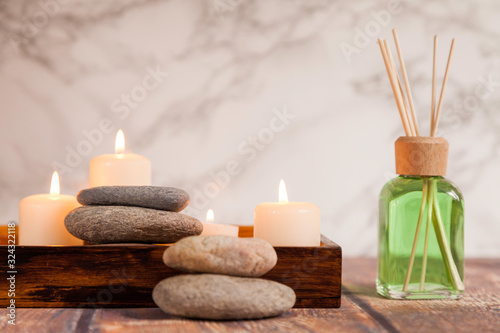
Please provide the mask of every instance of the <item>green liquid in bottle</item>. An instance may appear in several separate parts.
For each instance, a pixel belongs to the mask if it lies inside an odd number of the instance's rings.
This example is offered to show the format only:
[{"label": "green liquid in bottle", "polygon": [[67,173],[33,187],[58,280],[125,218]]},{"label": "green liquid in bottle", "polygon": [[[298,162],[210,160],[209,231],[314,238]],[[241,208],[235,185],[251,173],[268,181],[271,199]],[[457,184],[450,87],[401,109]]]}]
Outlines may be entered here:
[{"label": "green liquid in bottle", "polygon": [[[386,297],[396,299],[456,299],[461,298],[463,291],[464,265],[464,205],[461,193],[452,183],[442,177],[399,176],[386,184],[380,193],[379,222],[379,256],[377,286],[377,292]],[[407,275],[421,208],[424,184],[429,184],[427,194],[431,192],[438,196],[433,202],[438,203],[440,220],[434,215],[429,222],[428,215],[429,200],[426,200],[415,250],[415,254],[408,285],[404,288]],[[424,255],[425,242],[428,227],[427,256]],[[424,263],[424,257],[426,257],[426,266],[424,279],[422,284],[422,275]],[[440,244],[437,232],[442,235]],[[441,225],[442,233],[438,232]]]}]

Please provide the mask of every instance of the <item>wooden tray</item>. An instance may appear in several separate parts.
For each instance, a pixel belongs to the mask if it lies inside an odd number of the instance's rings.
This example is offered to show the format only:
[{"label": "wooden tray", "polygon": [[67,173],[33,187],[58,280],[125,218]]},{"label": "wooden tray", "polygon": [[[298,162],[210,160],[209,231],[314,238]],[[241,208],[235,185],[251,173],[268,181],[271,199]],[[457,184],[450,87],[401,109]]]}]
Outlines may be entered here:
[{"label": "wooden tray", "polygon": [[[15,255],[17,275],[15,273],[15,307],[70,307],[93,308],[147,307],[155,307],[151,296],[152,290],[157,283],[163,279],[181,273],[165,266],[162,260],[163,253],[169,245],[155,245],[122,244],[118,245],[52,246],[16,246]],[[341,303],[341,268],[342,258],[340,246],[322,235],[322,245],[318,247],[275,247],[279,263],[262,278],[286,284],[295,290],[297,297],[296,308],[338,308]],[[9,284],[4,281],[0,285],[0,306],[5,308],[11,300],[8,298]],[[7,246],[0,246],[2,257],[0,267],[3,276],[7,275]],[[240,227],[240,237],[253,237],[253,227]]]}]

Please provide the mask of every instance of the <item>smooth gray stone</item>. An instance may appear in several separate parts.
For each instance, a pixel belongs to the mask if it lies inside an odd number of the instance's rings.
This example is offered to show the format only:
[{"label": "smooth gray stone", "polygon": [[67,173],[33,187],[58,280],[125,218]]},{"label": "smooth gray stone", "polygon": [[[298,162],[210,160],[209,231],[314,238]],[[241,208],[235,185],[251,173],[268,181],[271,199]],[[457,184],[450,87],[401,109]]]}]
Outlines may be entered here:
[{"label": "smooth gray stone", "polygon": [[184,209],[189,203],[190,198],[188,193],[184,190],[172,187],[148,186],[102,186],[81,190],[77,196],[77,201],[83,205],[104,205],[127,206],[133,206],[178,212]]},{"label": "smooth gray stone", "polygon": [[137,207],[118,206],[83,206],[73,210],[65,217],[65,225],[68,231],[73,235],[78,238],[94,244],[121,243],[173,243],[187,236],[198,235],[202,232],[203,228],[201,222],[194,218],[180,213]]},{"label": "smooth gray stone", "polygon": [[208,274],[188,274],[186,275],[179,275],[162,280],[154,289],[152,294],[154,302],[159,306],[162,311],[174,315],[191,318],[223,320],[250,319],[256,319],[277,316],[291,309],[295,303],[296,297],[293,289],[285,285],[272,281],[256,278],[247,278]]},{"label": "smooth gray stone", "polygon": [[247,277],[258,277],[264,275],[276,265],[277,261],[277,255],[275,250],[271,244],[264,240],[256,238],[240,238],[225,236],[214,235],[212,236],[198,236],[188,237],[181,240],[168,248],[163,255],[163,260],[166,265],[172,268],[188,272],[211,273]]}]

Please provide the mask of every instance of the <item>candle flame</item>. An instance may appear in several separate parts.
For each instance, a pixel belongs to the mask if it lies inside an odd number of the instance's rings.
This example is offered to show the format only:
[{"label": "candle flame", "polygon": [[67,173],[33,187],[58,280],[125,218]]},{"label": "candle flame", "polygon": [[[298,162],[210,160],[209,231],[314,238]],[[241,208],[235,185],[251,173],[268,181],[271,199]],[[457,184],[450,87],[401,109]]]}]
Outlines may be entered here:
[{"label": "candle flame", "polygon": [[281,179],[279,186],[279,202],[288,202],[287,190],[286,189],[285,183],[283,179]]},{"label": "candle flame", "polygon": [[55,197],[55,196],[59,196],[60,192],[60,186],[59,177],[57,171],[54,171],[53,175],[52,176],[50,191],[50,196]]},{"label": "candle flame", "polygon": [[206,221],[209,222],[213,222],[214,220],[214,211],[211,209],[210,208],[207,212],[206,217]]},{"label": "candle flame", "polygon": [[123,154],[125,150],[125,140],[123,131],[120,129],[117,133],[115,143],[115,153],[118,154]]}]

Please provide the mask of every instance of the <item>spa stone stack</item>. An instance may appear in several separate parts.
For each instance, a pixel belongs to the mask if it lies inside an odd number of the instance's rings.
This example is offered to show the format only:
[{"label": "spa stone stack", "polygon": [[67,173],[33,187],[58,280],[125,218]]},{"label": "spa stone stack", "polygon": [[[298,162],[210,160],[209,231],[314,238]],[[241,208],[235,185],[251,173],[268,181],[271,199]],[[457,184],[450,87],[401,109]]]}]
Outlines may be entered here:
[{"label": "spa stone stack", "polygon": [[276,282],[258,278],[272,269],[277,264],[277,255],[273,247],[267,242],[261,239],[251,238],[240,238],[224,236],[199,236],[184,238],[167,249],[163,256],[163,260],[166,265],[174,269],[195,274],[183,274],[162,280],[153,290],[153,300],[164,312],[182,317],[219,320],[256,319],[277,316],[289,310],[294,306],[296,299],[294,291],[289,287]]},{"label": "spa stone stack", "polygon": [[179,213],[189,204],[189,194],[183,190],[170,187],[148,186],[103,186],[82,190],[77,197],[78,202],[84,206],[76,208],[65,217],[65,225],[68,231],[76,237],[92,244],[127,243],[174,243],[185,237],[201,234],[203,227],[200,221],[192,217]]}]

